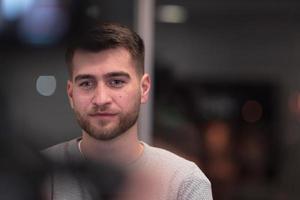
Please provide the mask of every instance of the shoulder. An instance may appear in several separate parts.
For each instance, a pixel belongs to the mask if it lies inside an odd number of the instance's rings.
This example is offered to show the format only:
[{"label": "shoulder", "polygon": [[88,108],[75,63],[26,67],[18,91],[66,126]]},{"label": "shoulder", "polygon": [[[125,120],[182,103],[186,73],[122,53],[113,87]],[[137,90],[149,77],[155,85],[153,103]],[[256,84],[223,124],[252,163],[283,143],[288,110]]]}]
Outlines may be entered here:
[{"label": "shoulder", "polygon": [[149,159],[150,163],[155,163],[155,165],[160,170],[164,172],[164,177],[167,181],[169,185],[169,192],[176,196],[172,197],[179,200],[194,199],[202,199],[208,200],[212,199],[211,188],[211,184],[209,180],[200,168],[196,164],[169,151],[159,148],[150,146],[146,144],[146,153],[149,154]]},{"label": "shoulder", "polygon": [[199,168],[195,166],[194,169],[191,169],[190,173],[186,174],[182,179],[178,187],[177,192],[177,199],[180,200],[212,200],[212,197],[211,184],[207,177],[204,174]]},{"label": "shoulder", "polygon": [[77,145],[78,138],[71,140],[54,145],[41,151],[41,154],[47,159],[53,162],[57,162],[62,163],[66,162],[69,157],[77,157],[77,151],[79,151]]},{"label": "shoulder", "polygon": [[64,152],[66,148],[67,145],[68,147],[68,142],[62,142],[64,143],[57,144],[45,149],[41,151],[41,154],[47,158],[48,159],[53,160],[51,161],[57,160],[61,160],[64,156]]},{"label": "shoulder", "polygon": [[152,163],[156,163],[169,170],[175,171],[179,173],[183,173],[184,175],[189,174],[193,174],[201,177],[208,180],[204,174],[201,170],[195,163],[177,155],[167,150],[161,148],[155,147],[145,144],[145,155],[146,153],[148,158]]}]

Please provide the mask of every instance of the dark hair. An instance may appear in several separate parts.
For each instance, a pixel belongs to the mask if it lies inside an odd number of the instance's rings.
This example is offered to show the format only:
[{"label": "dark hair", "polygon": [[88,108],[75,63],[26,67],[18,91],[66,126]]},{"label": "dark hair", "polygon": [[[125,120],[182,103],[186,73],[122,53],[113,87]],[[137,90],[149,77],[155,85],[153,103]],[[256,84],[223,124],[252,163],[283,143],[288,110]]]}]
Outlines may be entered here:
[{"label": "dark hair", "polygon": [[128,50],[132,57],[136,62],[136,69],[138,74],[144,74],[144,45],[143,41],[138,34],[131,30],[127,27],[123,25],[115,23],[105,23],[95,22],[90,24],[85,28],[73,36],[67,48],[65,57],[69,73],[72,77],[72,63],[75,51],[79,49],[94,52],[99,52],[104,50],[122,47]]}]

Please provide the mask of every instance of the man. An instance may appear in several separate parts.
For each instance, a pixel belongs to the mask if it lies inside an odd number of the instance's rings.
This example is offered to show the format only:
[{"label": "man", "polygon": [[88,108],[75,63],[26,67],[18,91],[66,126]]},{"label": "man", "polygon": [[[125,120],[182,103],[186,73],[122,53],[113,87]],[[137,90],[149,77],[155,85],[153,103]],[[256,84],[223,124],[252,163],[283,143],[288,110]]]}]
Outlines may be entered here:
[{"label": "man", "polygon": [[[152,147],[138,139],[138,125],[137,121],[140,108],[140,104],[146,103],[148,98],[151,83],[149,75],[144,72],[144,45],[142,39],[134,32],[122,25],[110,23],[92,25],[89,29],[74,40],[68,48],[66,54],[66,60],[70,76],[67,85],[67,92],[71,106],[74,111],[79,124],[82,129],[82,137],[51,147],[43,152],[50,158],[63,162],[70,160],[89,160],[97,162],[108,162],[120,166],[128,171],[130,183],[125,186],[121,199],[157,199],[208,200],[212,199],[210,182],[198,167],[193,163],[163,149]],[[62,185],[62,177],[52,178],[52,199],[83,199],[80,186],[73,184],[74,180],[68,181],[72,187]]]}]

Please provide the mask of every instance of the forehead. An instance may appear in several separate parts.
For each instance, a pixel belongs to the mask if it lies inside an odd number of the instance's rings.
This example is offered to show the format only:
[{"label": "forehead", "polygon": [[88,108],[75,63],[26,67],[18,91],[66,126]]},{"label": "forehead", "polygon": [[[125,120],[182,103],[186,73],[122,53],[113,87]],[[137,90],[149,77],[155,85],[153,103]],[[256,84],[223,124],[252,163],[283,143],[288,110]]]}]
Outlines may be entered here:
[{"label": "forehead", "polygon": [[124,48],[115,48],[113,49],[109,49],[98,52],[93,52],[82,50],[76,50],[74,54],[73,61],[73,78],[79,74],[89,74],[97,76],[100,76],[117,71],[123,71],[127,73],[132,76],[137,75],[136,68],[136,64],[132,58],[131,54]]}]

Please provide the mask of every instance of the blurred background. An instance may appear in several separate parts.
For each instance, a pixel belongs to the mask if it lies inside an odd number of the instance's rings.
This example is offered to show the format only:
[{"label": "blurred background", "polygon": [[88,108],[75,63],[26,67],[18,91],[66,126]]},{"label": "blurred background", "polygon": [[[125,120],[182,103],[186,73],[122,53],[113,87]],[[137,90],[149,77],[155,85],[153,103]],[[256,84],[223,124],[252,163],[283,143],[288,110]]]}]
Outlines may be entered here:
[{"label": "blurred background", "polygon": [[154,1],[130,0],[0,0],[0,78],[1,133],[3,138],[11,137],[30,145],[37,150],[80,136],[80,130],[69,107],[66,92],[67,71],[64,61],[64,53],[66,42],[70,35],[90,19],[99,19],[105,21],[114,21],[127,25],[140,33],[149,48],[146,68],[151,72],[153,80],[152,100],[143,114],[145,122],[150,128],[145,131],[141,126],[142,138],[147,142],[170,150],[197,163],[212,182],[213,194],[215,200],[231,199],[244,200],[273,199],[277,200],[298,199],[300,179],[300,40],[300,2],[289,0],[238,0],[223,1],[219,0],[158,0]]}]

